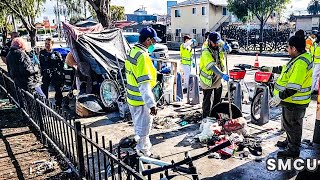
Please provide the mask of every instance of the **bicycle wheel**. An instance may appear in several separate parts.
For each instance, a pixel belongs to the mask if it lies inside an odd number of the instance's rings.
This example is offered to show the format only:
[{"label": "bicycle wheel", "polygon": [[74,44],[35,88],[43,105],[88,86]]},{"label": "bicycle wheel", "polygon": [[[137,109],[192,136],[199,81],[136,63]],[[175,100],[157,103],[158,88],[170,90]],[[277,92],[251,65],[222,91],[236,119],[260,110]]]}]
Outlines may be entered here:
[{"label": "bicycle wheel", "polygon": [[261,107],[261,103],[263,96],[263,92],[264,91],[261,90],[257,91],[257,92],[253,98],[253,100],[251,104],[251,116],[252,120],[257,122],[260,118]]}]

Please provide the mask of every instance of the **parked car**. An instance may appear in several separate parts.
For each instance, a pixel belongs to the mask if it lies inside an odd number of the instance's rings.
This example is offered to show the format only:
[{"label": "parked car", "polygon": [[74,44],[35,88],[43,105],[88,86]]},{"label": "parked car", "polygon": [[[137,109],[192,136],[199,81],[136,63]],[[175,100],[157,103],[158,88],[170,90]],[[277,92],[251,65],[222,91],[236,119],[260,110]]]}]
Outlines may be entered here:
[{"label": "parked car", "polygon": [[24,36],[20,36],[27,41],[30,41],[30,36],[28,35],[22,35]]},{"label": "parked car", "polygon": [[44,41],[48,38],[52,38],[53,37],[49,34],[39,34],[39,36],[38,34],[36,38],[37,40],[38,41]]},{"label": "parked car", "polygon": [[[169,58],[168,49],[169,48],[165,45],[158,43],[155,44],[155,49],[151,56],[154,56],[156,58]],[[133,32],[123,32],[123,34],[126,39],[131,47],[135,44],[138,43],[139,39],[139,33]]]},{"label": "parked car", "polygon": [[59,36],[58,33],[54,32],[56,33],[53,33],[52,37],[55,38],[57,38]]},{"label": "parked car", "polygon": [[239,47],[240,49],[238,41],[235,39],[230,39],[230,38],[226,40],[229,45],[230,45],[232,49],[231,53],[238,53],[239,51]]}]

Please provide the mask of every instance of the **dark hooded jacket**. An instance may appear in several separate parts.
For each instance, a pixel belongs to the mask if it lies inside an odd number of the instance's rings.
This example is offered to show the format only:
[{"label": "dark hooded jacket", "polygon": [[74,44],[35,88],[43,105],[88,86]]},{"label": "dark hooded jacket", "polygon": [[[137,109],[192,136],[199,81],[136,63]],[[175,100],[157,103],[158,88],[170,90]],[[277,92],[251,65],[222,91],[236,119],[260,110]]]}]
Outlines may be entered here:
[{"label": "dark hooded jacket", "polygon": [[35,63],[32,60],[27,54],[26,52],[16,48],[12,47],[11,47],[8,54],[6,58],[7,60],[7,66],[9,75],[14,81],[17,86],[23,89],[28,90],[34,90],[34,88],[41,85],[41,76],[39,66]]}]

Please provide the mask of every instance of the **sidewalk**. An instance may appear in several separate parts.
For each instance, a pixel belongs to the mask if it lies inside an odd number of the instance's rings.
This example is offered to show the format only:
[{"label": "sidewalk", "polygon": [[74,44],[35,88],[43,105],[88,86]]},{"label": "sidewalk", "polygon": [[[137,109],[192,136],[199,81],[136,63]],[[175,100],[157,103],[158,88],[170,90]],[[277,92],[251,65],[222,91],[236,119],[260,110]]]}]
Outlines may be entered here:
[{"label": "sidewalk", "polygon": [[42,145],[32,129],[28,126],[29,124],[26,120],[21,117],[18,110],[0,110],[0,175],[0,179],[39,179],[39,180],[46,179],[68,179],[73,178],[71,174],[63,172],[68,166],[64,165],[58,156],[49,148]]}]

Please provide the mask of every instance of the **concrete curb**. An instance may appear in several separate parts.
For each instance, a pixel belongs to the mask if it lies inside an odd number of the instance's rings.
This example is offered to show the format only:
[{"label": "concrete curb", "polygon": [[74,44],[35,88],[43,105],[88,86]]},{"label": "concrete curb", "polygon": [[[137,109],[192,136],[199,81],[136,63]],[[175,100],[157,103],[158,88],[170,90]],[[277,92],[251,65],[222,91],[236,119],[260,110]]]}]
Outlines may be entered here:
[{"label": "concrete curb", "polygon": [[245,55],[252,56],[256,56],[257,53],[259,56],[274,57],[284,57],[289,58],[289,55],[288,54],[278,53],[268,54],[270,53],[266,53],[250,52],[239,52],[235,54],[238,55]]}]

